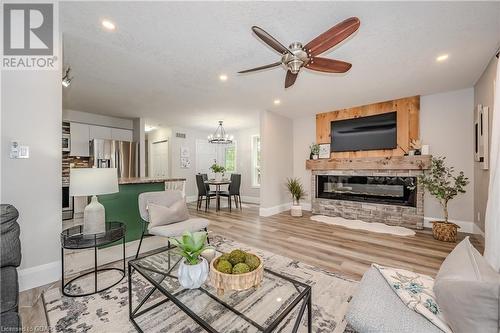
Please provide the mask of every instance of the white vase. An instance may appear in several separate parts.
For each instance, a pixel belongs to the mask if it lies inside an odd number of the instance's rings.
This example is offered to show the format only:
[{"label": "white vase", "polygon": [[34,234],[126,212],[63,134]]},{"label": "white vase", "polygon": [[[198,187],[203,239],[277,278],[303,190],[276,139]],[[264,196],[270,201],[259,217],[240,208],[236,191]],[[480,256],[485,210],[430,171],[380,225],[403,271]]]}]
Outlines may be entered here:
[{"label": "white vase", "polygon": [[207,261],[202,257],[200,257],[201,261],[195,265],[190,265],[186,264],[184,258],[181,262],[178,269],[178,279],[181,286],[187,289],[195,289],[200,287],[204,283],[207,278],[209,273],[209,269]]},{"label": "white vase", "polygon": [[215,173],[215,181],[222,181],[223,175],[223,173]]},{"label": "white vase", "polygon": [[314,160],[316,160],[320,157],[317,155],[312,155],[313,159]]},{"label": "white vase", "polygon": [[301,217],[302,215],[302,207],[299,205],[292,205],[291,208],[291,216],[296,217]]}]

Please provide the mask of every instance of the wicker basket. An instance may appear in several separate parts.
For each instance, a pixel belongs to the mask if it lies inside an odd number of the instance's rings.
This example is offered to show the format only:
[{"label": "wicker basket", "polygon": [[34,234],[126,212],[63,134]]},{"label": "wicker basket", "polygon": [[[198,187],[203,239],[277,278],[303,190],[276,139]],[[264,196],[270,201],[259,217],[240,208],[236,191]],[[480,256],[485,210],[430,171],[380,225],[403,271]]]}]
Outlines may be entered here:
[{"label": "wicker basket", "polygon": [[257,256],[260,261],[260,265],[254,270],[250,272],[241,274],[228,274],[217,271],[215,267],[220,257],[219,255],[218,257],[211,261],[210,268],[210,281],[212,286],[216,288],[219,296],[223,295],[225,290],[245,290],[254,287],[259,287],[261,282],[262,282],[264,269],[263,266],[263,261],[261,257]]},{"label": "wicker basket", "polygon": [[459,226],[453,223],[448,222],[448,223],[441,221],[432,221],[433,226],[432,229],[433,233],[433,237],[438,240],[448,242],[456,242],[457,230]]}]

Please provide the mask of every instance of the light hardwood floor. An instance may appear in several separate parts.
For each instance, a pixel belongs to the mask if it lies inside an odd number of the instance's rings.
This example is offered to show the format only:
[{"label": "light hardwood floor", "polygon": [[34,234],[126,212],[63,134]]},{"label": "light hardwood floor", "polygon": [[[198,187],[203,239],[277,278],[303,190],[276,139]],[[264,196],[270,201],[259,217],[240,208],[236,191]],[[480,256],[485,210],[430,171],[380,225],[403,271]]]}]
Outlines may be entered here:
[{"label": "light hardwood floor", "polygon": [[[309,220],[311,214],[307,211],[302,218],[292,218],[288,211],[269,217],[258,217],[258,205],[244,204],[243,210],[233,208],[231,213],[225,208],[218,212],[212,207],[208,212],[196,211],[196,204],[189,204],[192,215],[208,218],[211,222],[209,228],[210,232],[248,245],[266,250],[319,267],[342,274],[347,277],[358,280],[372,263],[403,268],[430,275],[435,276],[441,263],[456,244],[437,241],[433,238],[430,230],[418,231],[415,237],[401,237],[349,229]],[[41,297],[41,293],[48,289],[59,288],[61,284],[57,282],[52,284],[22,292],[20,296],[20,311],[25,329],[33,329],[40,332],[48,331]],[[483,252],[483,241],[473,234],[470,239],[479,252]],[[467,235],[459,233],[459,238],[462,239]]]}]

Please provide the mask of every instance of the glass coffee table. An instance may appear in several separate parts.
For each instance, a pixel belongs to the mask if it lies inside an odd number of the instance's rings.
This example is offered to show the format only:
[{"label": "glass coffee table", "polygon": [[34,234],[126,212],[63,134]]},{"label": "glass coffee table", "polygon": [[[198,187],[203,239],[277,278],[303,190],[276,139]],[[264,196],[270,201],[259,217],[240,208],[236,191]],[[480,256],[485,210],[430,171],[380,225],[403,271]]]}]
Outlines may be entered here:
[{"label": "glass coffee table", "polygon": [[[215,288],[210,285],[209,278],[201,288],[192,290],[183,288],[178,281],[177,274],[178,266],[182,257],[176,253],[176,248],[160,250],[146,257],[129,261],[128,266],[129,318],[138,331],[142,333],[141,323],[147,322],[148,313],[158,312],[158,307],[170,301],[205,330],[212,333],[225,332],[270,332],[279,330],[286,326],[288,331],[297,332],[307,309],[307,332],[312,333],[311,286],[265,268],[263,280],[260,286],[243,291],[225,291],[224,296],[218,296]],[[137,273],[140,280],[146,279],[151,288],[135,305],[132,291],[137,289],[132,278]],[[151,301],[152,296],[157,289],[162,295],[159,300]],[[292,313],[296,315],[296,319],[290,320]]]}]

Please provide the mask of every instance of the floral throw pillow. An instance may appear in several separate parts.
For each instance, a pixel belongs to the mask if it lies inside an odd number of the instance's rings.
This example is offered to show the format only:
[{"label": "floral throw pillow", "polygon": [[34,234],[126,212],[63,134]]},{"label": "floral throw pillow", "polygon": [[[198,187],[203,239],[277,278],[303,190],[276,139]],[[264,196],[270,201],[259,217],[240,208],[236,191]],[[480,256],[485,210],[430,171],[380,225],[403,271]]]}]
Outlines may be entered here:
[{"label": "floral throw pillow", "polygon": [[435,296],[433,291],[434,279],[429,276],[402,269],[391,268],[373,264],[374,267],[378,270],[402,301],[411,309],[425,317],[440,329],[447,333],[453,333],[446,323],[439,307],[435,299]]}]

